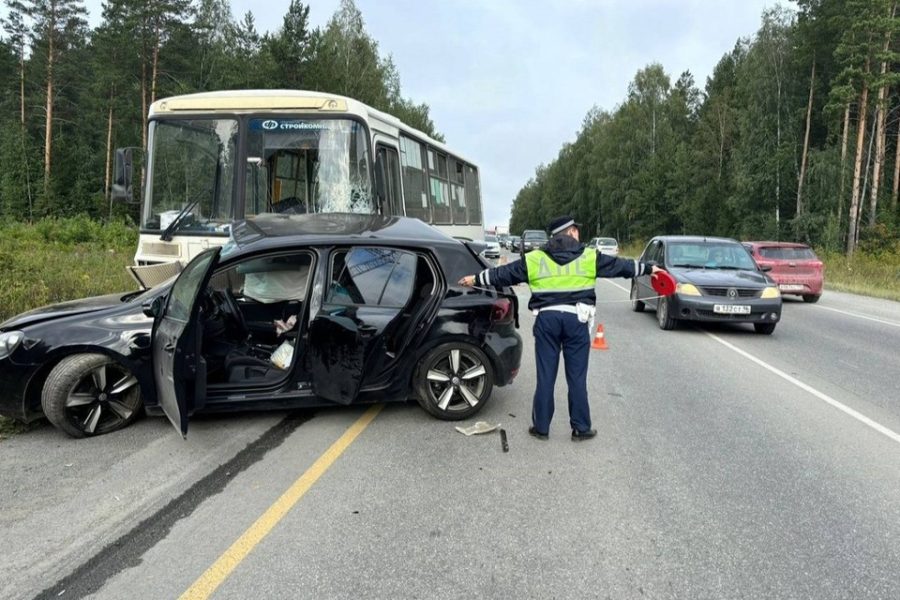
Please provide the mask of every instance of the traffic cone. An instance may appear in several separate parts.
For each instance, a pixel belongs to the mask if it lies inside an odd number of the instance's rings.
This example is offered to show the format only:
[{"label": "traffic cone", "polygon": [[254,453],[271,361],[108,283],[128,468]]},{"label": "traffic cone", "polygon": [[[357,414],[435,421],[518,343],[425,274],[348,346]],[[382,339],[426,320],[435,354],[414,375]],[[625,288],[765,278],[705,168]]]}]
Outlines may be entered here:
[{"label": "traffic cone", "polygon": [[605,350],[609,349],[604,336],[603,324],[598,324],[597,328],[592,344],[593,349]]}]

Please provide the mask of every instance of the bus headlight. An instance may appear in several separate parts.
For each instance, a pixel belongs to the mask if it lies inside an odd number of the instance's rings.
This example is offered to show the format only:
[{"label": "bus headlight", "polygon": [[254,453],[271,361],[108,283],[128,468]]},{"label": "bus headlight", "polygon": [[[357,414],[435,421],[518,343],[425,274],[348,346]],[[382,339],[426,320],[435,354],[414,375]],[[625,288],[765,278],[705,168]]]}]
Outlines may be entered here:
[{"label": "bus headlight", "polygon": [[768,299],[777,298],[781,296],[779,289],[777,287],[769,286],[764,289],[760,297],[763,299]]},{"label": "bus headlight", "polygon": [[19,331],[0,332],[0,359],[3,359],[9,356],[20,344],[25,337],[23,332]]},{"label": "bus headlight", "polygon": [[688,283],[677,283],[675,293],[688,296],[701,296],[701,293],[695,285]]}]

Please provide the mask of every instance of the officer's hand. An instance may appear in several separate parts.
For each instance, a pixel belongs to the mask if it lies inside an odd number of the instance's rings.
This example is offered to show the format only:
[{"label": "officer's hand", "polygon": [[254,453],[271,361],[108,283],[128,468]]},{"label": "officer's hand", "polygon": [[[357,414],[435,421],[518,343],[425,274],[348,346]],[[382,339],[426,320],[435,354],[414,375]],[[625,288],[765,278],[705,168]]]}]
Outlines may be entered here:
[{"label": "officer's hand", "polygon": [[465,276],[461,278],[458,282],[459,285],[469,287],[474,286],[475,280],[475,275],[468,275],[470,276]]},{"label": "officer's hand", "polygon": [[662,272],[665,270],[655,265],[657,264],[652,264],[651,267],[651,274],[654,274],[658,272]]}]

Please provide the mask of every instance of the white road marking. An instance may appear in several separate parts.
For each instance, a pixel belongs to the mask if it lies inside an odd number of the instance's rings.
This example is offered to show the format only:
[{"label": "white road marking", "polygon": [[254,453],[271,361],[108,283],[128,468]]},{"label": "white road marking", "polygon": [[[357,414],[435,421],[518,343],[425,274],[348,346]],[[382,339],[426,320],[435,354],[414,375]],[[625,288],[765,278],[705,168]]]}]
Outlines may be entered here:
[{"label": "white road marking", "polygon": [[[859,412],[806,384],[790,375],[737,347],[714,334],[704,331],[705,334],[728,348],[814,396],[896,442],[900,443],[900,434],[884,426]],[[900,324],[837,310],[824,307],[817,307],[883,323],[900,327]],[[609,280],[604,280],[627,292],[631,291],[622,286]]]},{"label": "white road marking", "polygon": [[622,286],[609,279],[603,278],[602,279],[602,280],[615,286],[630,294],[630,289]]},{"label": "white road marking", "polygon": [[900,434],[880,424],[866,416],[808,385],[786,373],[739,348],[712,333],[703,332],[708,336],[730,349],[796,386],[857,420],[891,439],[896,442],[900,443]]},{"label": "white road marking", "polygon": [[900,323],[877,318],[855,313],[833,308],[817,305],[813,305],[814,308],[832,311],[846,315],[858,318],[872,321],[896,327],[900,327]]}]

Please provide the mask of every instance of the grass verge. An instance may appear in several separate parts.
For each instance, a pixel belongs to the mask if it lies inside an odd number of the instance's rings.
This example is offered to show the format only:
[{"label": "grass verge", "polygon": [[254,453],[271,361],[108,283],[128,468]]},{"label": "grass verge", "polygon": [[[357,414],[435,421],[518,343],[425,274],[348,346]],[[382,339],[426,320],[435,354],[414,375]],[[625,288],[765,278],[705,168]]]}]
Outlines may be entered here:
[{"label": "grass verge", "polygon": [[839,253],[824,253],[819,255],[825,264],[825,277],[826,289],[830,289],[864,295],[900,301],[900,253],[886,252],[871,254],[856,252],[851,258]]}]

